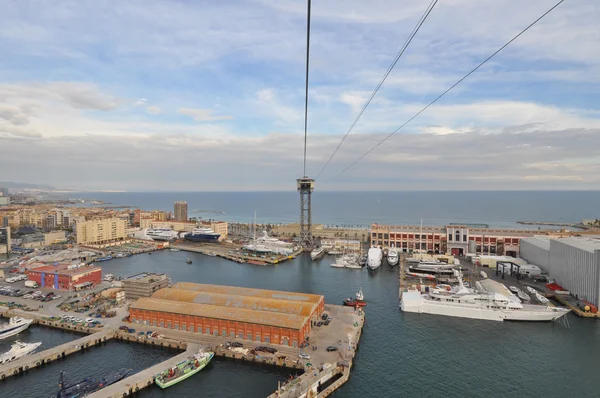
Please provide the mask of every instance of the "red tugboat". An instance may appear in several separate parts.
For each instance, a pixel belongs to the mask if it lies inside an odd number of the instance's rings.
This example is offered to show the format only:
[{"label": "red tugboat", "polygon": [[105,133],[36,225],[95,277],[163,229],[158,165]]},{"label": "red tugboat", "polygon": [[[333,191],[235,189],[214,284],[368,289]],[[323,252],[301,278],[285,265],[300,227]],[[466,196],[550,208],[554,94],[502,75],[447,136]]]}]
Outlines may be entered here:
[{"label": "red tugboat", "polygon": [[347,306],[358,307],[362,307],[366,306],[366,302],[364,298],[362,291],[362,287],[355,295],[355,299],[349,298],[344,300],[343,304]]}]

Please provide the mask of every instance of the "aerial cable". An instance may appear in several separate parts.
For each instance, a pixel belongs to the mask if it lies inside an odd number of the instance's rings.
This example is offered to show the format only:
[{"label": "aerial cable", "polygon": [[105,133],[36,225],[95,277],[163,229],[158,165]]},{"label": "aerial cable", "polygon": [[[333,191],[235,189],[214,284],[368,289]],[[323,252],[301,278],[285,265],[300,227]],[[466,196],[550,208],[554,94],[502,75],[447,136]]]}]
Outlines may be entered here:
[{"label": "aerial cable", "polygon": [[402,56],[413,39],[439,0],[432,0],[431,2],[421,17],[389,67],[373,91],[371,95],[346,133],[343,137],[341,141],[337,146],[330,157],[314,179],[318,178],[329,164],[339,149],[358,122],[367,108],[370,104],[381,87],[399,60]]},{"label": "aerial cable", "polygon": [[561,0],[538,18],[487,58],[478,65],[463,77],[451,86],[427,105],[410,118],[399,127],[374,146],[352,163],[332,178],[336,178],[356,164],[368,155],[374,150],[390,138],[418,116],[443,97],[449,92],[461,83],[482,66],[490,60],[519,37],[556,8],[566,0]]},{"label": "aerial cable", "polygon": [[311,0],[307,0],[307,25],[306,48],[306,67],[305,90],[305,98],[304,121],[304,154],[303,158],[304,162],[303,172],[303,176],[306,176],[306,163],[307,141],[307,127],[308,105],[309,83],[309,66],[310,44],[310,32],[311,10]]}]

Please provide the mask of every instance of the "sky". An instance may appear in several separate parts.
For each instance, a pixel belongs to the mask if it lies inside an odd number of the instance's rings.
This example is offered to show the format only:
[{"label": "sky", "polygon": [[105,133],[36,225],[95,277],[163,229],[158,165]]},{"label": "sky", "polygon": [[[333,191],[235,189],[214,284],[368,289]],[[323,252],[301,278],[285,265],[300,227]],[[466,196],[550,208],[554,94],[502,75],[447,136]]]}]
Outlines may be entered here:
[{"label": "sky", "polygon": [[[306,3],[292,0],[217,0],[38,1],[0,1],[0,181],[45,184],[77,190],[204,191],[295,190],[295,179],[303,176]],[[316,181],[316,190],[461,190],[598,189],[600,185],[600,33],[600,3],[583,0],[567,0],[468,79],[353,166],[346,168],[553,5],[555,0],[440,0],[350,135]],[[327,161],[427,7],[430,1],[402,0],[343,1],[321,0],[313,2],[306,176],[316,176]]]}]

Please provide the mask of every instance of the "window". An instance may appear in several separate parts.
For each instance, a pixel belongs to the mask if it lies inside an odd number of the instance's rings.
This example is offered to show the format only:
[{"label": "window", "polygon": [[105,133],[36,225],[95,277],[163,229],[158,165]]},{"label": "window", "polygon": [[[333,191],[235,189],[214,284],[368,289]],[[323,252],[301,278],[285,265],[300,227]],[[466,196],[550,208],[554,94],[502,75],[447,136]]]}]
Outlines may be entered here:
[{"label": "window", "polygon": [[233,338],[235,337],[235,332],[234,331],[230,331],[230,337]]},{"label": "window", "polygon": [[456,231],[456,242],[460,242],[460,232],[458,231]]},{"label": "window", "polygon": [[421,235],[421,239],[427,239],[427,236],[425,235]]},{"label": "window", "polygon": [[389,239],[387,232],[385,235],[384,233],[384,239]]},{"label": "window", "polygon": [[256,335],[255,337],[255,341],[259,342],[261,341],[261,337],[260,335]]},{"label": "window", "polygon": [[205,330],[205,334],[210,334],[211,330],[210,332],[210,327],[206,327]]},{"label": "window", "polygon": [[247,340],[252,340],[252,333],[248,332],[247,335]]},{"label": "window", "polygon": [[448,237],[448,241],[452,241],[452,234],[449,234]]},{"label": "window", "polygon": [[463,241],[466,242],[467,240],[467,235],[465,234],[463,234]]},{"label": "window", "polygon": [[383,235],[382,233],[378,233],[378,239],[382,239]]}]

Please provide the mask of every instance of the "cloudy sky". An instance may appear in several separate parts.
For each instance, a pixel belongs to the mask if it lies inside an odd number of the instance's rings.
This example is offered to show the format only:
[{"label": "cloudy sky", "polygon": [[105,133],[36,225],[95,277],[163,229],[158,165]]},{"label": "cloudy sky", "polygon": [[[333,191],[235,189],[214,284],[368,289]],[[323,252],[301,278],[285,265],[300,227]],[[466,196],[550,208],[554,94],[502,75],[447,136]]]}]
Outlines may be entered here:
[{"label": "cloudy sky", "polygon": [[[91,190],[292,190],[302,174],[305,34],[306,12],[303,1],[283,0],[217,0],[37,1],[0,1],[0,181],[15,181]],[[540,15],[557,2],[553,0],[441,0],[365,114],[317,182],[317,190],[550,189],[599,189],[600,177],[600,3],[583,0],[568,0],[457,88],[350,169],[340,172]],[[318,0],[313,5],[307,175],[317,175],[430,2],[422,0]]]}]

